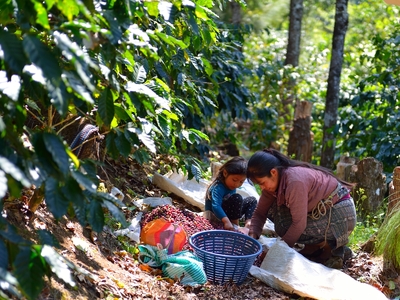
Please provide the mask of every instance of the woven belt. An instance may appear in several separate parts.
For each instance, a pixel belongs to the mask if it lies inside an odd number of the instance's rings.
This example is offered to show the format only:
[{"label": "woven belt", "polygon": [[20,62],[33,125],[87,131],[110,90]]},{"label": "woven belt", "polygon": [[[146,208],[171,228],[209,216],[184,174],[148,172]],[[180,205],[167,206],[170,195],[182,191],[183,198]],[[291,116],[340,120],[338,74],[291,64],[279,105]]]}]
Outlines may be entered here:
[{"label": "woven belt", "polygon": [[332,200],[334,196],[338,195],[338,200],[335,204],[339,202],[340,202],[341,197],[342,198],[349,193],[349,191],[338,182],[338,184],[336,188],[327,198],[320,201],[318,203],[308,215],[311,219],[316,220],[326,215],[329,210],[329,215],[327,227],[326,226],[325,233],[324,242],[322,246],[319,247],[322,248],[327,244],[327,236],[328,230],[330,226],[331,221],[332,209],[333,205],[334,205]]},{"label": "woven belt", "polygon": [[311,219],[316,220],[317,220],[323,216],[325,216],[329,209],[333,207],[334,204],[332,200],[334,196],[338,195],[338,199],[340,199],[348,193],[348,190],[344,187],[338,181],[338,184],[335,190],[325,199],[323,199],[317,203],[317,204],[313,209],[308,215]]}]

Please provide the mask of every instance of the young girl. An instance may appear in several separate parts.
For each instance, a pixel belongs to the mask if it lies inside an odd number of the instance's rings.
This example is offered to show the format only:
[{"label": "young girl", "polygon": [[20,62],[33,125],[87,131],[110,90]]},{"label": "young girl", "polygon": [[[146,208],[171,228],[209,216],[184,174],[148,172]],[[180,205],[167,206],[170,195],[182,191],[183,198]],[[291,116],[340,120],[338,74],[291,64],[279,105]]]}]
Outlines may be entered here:
[{"label": "young girl", "polygon": [[221,167],[215,179],[208,188],[206,193],[204,217],[213,222],[222,222],[224,230],[236,230],[239,224],[239,220],[244,214],[245,220],[245,227],[249,228],[252,215],[257,205],[257,199],[254,197],[248,197],[244,199],[241,195],[236,193],[236,189],[240,187],[246,179],[247,161],[243,158],[238,156],[232,158],[223,165]]}]

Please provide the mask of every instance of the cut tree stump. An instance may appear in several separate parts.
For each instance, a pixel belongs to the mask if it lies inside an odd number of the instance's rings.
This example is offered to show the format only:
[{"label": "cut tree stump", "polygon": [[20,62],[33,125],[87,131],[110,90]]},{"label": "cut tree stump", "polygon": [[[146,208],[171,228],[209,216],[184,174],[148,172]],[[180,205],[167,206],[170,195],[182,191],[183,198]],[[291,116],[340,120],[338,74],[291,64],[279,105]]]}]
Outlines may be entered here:
[{"label": "cut tree stump", "polygon": [[294,118],[293,127],[289,134],[288,151],[288,155],[294,159],[303,161],[307,162],[311,162],[312,157],[313,143],[313,134],[310,129],[311,129],[311,117],[312,103],[307,101],[302,101],[297,104]]},{"label": "cut tree stump", "polygon": [[359,159],[357,158],[346,156],[341,156],[340,160],[337,164],[336,175],[341,179],[348,182],[353,182],[354,179],[352,175],[352,170],[356,165],[359,161]]},{"label": "cut tree stump", "polygon": [[372,157],[367,157],[359,162],[357,165],[352,167],[350,177],[351,178],[350,182],[355,182],[356,184],[352,194],[357,209],[359,214],[363,219],[367,219],[371,215],[375,215],[377,211],[382,204],[387,190],[386,177],[383,171],[382,163]]}]

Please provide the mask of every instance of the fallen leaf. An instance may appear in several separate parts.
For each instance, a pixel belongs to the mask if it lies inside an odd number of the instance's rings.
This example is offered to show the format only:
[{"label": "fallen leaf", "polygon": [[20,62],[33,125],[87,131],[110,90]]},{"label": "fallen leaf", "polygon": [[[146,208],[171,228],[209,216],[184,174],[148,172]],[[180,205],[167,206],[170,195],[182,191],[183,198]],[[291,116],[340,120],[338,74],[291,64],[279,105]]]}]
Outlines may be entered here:
[{"label": "fallen leaf", "polygon": [[126,257],[128,253],[126,252],[128,251],[122,250],[121,251],[117,251],[113,253],[121,257]]},{"label": "fallen leaf", "polygon": [[125,287],[125,284],[122,282],[116,279],[113,279],[113,280],[121,290],[123,288]]},{"label": "fallen leaf", "polygon": [[98,240],[97,233],[93,231],[91,231],[90,234],[91,241],[94,243]]},{"label": "fallen leaf", "polygon": [[66,228],[73,232],[75,231],[75,226],[73,222],[69,222],[66,224]]},{"label": "fallen leaf", "polygon": [[169,278],[164,278],[164,280],[170,284],[174,284],[175,282],[173,279]]},{"label": "fallen leaf", "polygon": [[139,268],[143,271],[151,273],[152,269],[153,270],[150,266],[143,264],[141,264],[140,266],[139,264]]}]

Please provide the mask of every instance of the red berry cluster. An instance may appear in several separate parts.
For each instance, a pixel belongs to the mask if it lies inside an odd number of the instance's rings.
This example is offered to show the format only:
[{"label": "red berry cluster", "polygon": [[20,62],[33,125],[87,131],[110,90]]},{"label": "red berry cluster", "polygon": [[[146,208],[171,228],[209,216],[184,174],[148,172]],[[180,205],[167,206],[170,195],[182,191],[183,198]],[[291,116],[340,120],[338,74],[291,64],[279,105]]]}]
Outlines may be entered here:
[{"label": "red berry cluster", "polygon": [[207,230],[211,230],[215,229],[208,220],[203,217],[196,214],[188,210],[183,210],[172,205],[164,205],[157,207],[143,216],[141,224],[142,228],[148,223],[154,220],[159,218],[163,218],[169,222],[174,224],[179,225],[184,229],[186,233],[188,238],[192,235],[198,232]]}]

